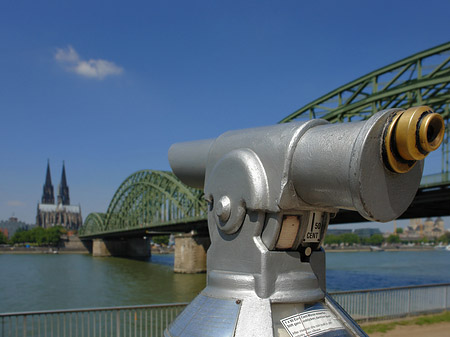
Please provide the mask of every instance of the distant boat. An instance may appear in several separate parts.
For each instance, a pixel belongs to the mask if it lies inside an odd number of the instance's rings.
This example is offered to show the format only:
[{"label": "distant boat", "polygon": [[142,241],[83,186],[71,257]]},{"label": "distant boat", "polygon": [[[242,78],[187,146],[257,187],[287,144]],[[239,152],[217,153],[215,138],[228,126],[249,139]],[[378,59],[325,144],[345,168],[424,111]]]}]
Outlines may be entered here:
[{"label": "distant boat", "polygon": [[376,246],[370,246],[370,251],[371,251],[377,252],[384,251],[384,249],[380,247]]},{"label": "distant boat", "polygon": [[442,243],[438,244],[440,245],[433,247],[437,250],[443,250],[450,251],[450,244],[448,245],[442,245]]}]

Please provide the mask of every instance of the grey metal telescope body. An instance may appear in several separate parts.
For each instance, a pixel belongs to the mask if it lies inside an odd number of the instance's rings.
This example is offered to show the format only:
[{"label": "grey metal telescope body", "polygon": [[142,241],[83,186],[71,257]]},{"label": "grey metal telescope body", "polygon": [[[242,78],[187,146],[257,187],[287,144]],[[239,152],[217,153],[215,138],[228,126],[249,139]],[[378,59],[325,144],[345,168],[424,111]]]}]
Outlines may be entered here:
[{"label": "grey metal telescope body", "polygon": [[209,204],[208,223],[211,245],[207,253],[207,286],[165,332],[165,336],[298,336],[302,336],[293,322],[306,313],[314,312],[325,322],[315,335],[322,336],[360,336],[365,334],[326,293],[325,276],[325,255],[321,246],[330,217],[340,209],[357,210],[365,219],[386,222],[400,216],[412,201],[419,185],[423,168],[423,161],[418,161],[407,173],[399,174],[387,168],[383,152],[386,129],[400,109],[391,109],[376,114],[364,122],[333,124],[320,120],[282,124],[266,127],[227,132],[214,139],[175,144],[169,149],[169,161],[174,173],[187,185],[204,189],[205,197]]}]

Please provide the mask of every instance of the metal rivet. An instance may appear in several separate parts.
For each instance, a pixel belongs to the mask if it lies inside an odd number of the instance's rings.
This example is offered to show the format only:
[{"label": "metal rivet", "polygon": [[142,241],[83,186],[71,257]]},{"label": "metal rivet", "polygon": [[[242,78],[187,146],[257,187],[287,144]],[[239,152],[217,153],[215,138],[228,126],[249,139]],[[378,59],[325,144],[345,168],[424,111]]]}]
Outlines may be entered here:
[{"label": "metal rivet", "polygon": [[305,255],[308,256],[310,256],[312,252],[312,251],[311,247],[306,247],[305,251]]},{"label": "metal rivet", "polygon": [[231,202],[228,196],[222,196],[215,204],[215,210],[216,214],[220,220],[221,222],[225,222],[230,218],[231,212]]}]

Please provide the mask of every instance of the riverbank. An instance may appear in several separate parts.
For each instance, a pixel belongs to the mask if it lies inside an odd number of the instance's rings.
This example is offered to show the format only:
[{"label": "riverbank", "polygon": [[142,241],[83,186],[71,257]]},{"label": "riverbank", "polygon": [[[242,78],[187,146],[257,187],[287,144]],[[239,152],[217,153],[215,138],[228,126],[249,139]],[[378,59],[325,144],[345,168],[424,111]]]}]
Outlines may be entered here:
[{"label": "riverbank", "polygon": [[[61,253],[89,253],[87,249],[77,237],[71,237],[61,241],[60,245],[53,247],[43,247],[31,246],[27,247],[21,246],[0,245],[0,253],[9,253],[13,254],[16,253],[20,254],[27,253],[33,254],[38,253],[52,253],[52,251],[57,251]],[[430,251],[434,250],[435,246],[415,246],[393,245],[382,246],[379,251],[385,251],[389,252],[398,251],[408,251],[413,252],[426,251]],[[375,250],[369,246],[358,245],[356,246],[324,246],[324,250],[328,253],[339,252],[369,252]],[[174,254],[174,247],[170,247],[152,246],[151,249],[152,254]]]},{"label": "riverbank", "polygon": [[36,246],[31,244],[13,245],[15,246],[7,245],[0,245],[0,254],[89,254],[89,250],[77,236],[73,235],[68,236],[63,234],[57,246]]},{"label": "riverbank", "polygon": [[[406,251],[415,252],[426,251],[430,251],[434,250],[434,246],[407,246],[399,245],[397,246],[393,245],[388,246],[384,246],[379,248],[381,249],[376,251],[385,251],[389,252],[398,251]],[[370,246],[325,246],[324,249],[326,253],[341,252],[367,252],[374,251]]]},{"label": "riverbank", "polygon": [[89,251],[85,250],[77,250],[60,248],[38,247],[29,248],[19,247],[12,247],[8,249],[0,248],[0,254],[16,254],[20,255],[33,254],[85,254],[89,254]]}]

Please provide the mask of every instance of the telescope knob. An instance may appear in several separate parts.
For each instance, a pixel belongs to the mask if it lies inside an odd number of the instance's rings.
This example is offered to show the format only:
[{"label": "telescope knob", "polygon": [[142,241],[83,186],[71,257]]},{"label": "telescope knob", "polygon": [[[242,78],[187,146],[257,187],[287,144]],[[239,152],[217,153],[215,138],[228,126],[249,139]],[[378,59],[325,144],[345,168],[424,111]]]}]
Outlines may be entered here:
[{"label": "telescope knob", "polygon": [[392,171],[398,173],[405,173],[412,169],[416,162],[425,158],[431,152],[437,149],[443,141],[445,129],[445,125],[442,116],[433,112],[428,106],[421,106],[419,107],[413,107],[407,110],[397,112],[393,117],[387,127],[384,140],[383,155],[386,167]]}]

